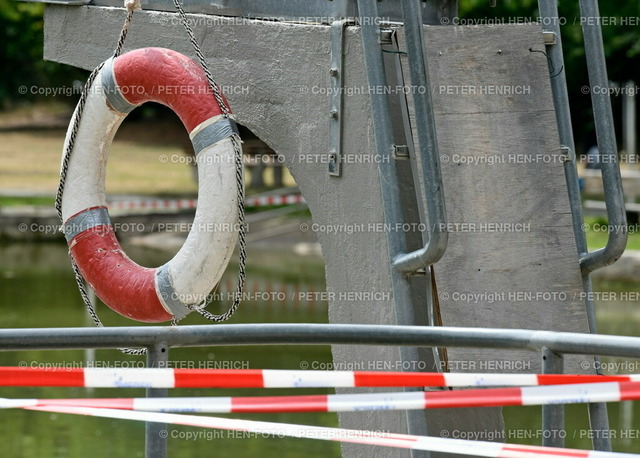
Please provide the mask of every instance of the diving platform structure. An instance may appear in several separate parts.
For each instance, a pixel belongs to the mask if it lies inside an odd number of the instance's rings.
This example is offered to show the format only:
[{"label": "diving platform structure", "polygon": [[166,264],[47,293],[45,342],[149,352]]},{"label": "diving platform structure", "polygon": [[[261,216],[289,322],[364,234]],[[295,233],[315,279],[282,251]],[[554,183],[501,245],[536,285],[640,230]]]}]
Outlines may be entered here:
[{"label": "diving platform structure", "polygon": [[[284,158],[319,228],[335,228],[317,233],[325,262],[331,324],[469,327],[588,333],[596,331],[589,273],[618,260],[626,244],[626,231],[612,231],[606,248],[589,254],[581,227],[583,222],[556,0],[538,0],[542,23],[466,27],[452,25],[457,13],[457,0],[320,0],[308,1],[244,0],[185,0],[184,8],[216,80],[223,88],[238,121]],[[523,349],[466,347],[440,340],[436,348],[409,346],[333,345],[335,366],[372,367],[388,361],[405,370],[472,372],[595,372],[592,355],[565,357],[548,350],[544,357]],[[46,2],[44,58],[91,70],[110,56],[125,16],[120,0]],[[481,431],[505,428],[499,407],[399,412],[376,411],[340,414],[341,427],[439,436],[442,430]],[[134,14],[125,49],[164,46],[193,57],[192,49],[171,1],[142,2],[143,10]],[[601,168],[610,225],[627,227],[618,161],[606,160]],[[583,27],[591,86],[608,84],[600,27],[586,21]],[[618,157],[608,95],[592,92],[600,155]],[[605,405],[590,405],[592,429],[608,429]],[[545,428],[558,428],[562,422],[562,407],[546,407]],[[370,448],[347,443],[343,448],[344,457],[370,456]],[[599,17],[597,0],[580,0],[583,17]],[[381,449],[375,456],[424,456],[424,452]],[[595,435],[594,448],[604,450],[611,447],[605,435]],[[357,292],[386,292],[358,300]],[[155,456],[167,452],[155,438]],[[562,445],[552,437],[545,445]]]}]

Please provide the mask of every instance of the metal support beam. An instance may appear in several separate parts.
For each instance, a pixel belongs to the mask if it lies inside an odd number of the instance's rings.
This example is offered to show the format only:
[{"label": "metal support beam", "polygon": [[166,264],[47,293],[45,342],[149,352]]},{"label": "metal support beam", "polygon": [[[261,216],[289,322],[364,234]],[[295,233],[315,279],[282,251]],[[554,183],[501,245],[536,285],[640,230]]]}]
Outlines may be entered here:
[{"label": "metal support beam", "polygon": [[[557,405],[546,405],[542,406],[542,412],[543,446],[564,448],[564,427],[565,423],[564,416],[564,405],[561,404]],[[544,374],[561,374],[564,370],[564,364],[563,357],[545,347],[542,351],[543,356],[542,367]]]},{"label": "metal support beam", "polygon": [[[165,458],[167,455],[167,441],[168,433],[166,424],[158,423],[146,423],[145,428],[145,433],[146,437],[145,444],[145,458]],[[147,348],[147,367],[154,368],[166,368],[169,355],[169,345],[162,343],[158,343]],[[168,397],[168,389],[150,388],[146,390],[146,397]]]}]

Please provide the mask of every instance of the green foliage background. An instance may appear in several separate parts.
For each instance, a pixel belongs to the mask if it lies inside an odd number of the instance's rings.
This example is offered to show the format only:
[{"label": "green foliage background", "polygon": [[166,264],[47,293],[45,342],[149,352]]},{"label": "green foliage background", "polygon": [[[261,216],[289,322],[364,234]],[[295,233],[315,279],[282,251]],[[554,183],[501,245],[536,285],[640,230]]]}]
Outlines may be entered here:
[{"label": "green foliage background", "polygon": [[[575,139],[578,149],[586,150],[595,143],[595,134],[593,125],[590,96],[581,92],[582,85],[589,85],[582,33],[578,0],[558,0],[559,17],[565,22],[561,29],[565,62],[565,69],[570,97]],[[628,1],[599,0],[600,15],[608,22],[603,21],[602,31],[608,70],[609,80],[621,85],[633,79],[640,86],[640,1]],[[538,0],[497,0],[497,7],[490,7],[490,0],[459,0],[459,18],[492,19],[508,20],[517,18],[538,20]],[[620,135],[621,101],[619,97],[611,97],[618,135]]]},{"label": "green foliage background", "polygon": [[[0,63],[2,70],[0,74],[0,108],[6,109],[44,97],[32,94],[30,89],[26,94],[20,94],[19,90],[20,86],[32,87],[71,86],[74,80],[85,80],[87,73],[81,70],[65,65],[43,60],[43,17],[44,5],[37,3],[25,3],[12,0],[0,0]],[[65,97],[61,99],[70,103],[75,103],[76,97]]]}]

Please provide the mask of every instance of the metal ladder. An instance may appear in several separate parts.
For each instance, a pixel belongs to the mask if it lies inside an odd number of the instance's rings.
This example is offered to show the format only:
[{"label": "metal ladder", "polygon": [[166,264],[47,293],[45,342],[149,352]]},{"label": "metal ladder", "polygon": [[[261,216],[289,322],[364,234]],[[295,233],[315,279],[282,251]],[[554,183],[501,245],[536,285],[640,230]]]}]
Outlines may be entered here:
[{"label": "metal ladder", "polygon": [[[605,248],[588,253],[585,234],[582,228],[583,221],[582,208],[576,164],[575,148],[565,73],[561,70],[551,81],[552,91],[561,144],[570,160],[565,162],[565,173],[573,219],[574,233],[579,254],[583,286],[586,293],[585,304],[591,333],[597,333],[594,303],[590,294],[593,290],[590,275],[595,270],[615,262],[624,252],[627,241],[627,231],[611,231]],[[598,146],[601,157],[606,156],[606,160],[600,161],[608,220],[610,225],[619,228],[626,228],[627,223],[620,170],[618,164],[618,154],[610,99],[609,95],[600,91],[591,91]],[[600,17],[597,0],[579,0],[581,20],[590,83],[592,87],[609,87],[600,22],[586,19]],[[545,39],[550,70],[564,68],[564,63],[557,0],[538,0],[539,11],[545,25],[544,32],[550,39]],[[589,404],[589,414],[591,429],[597,431],[609,431],[608,415],[605,404]],[[544,428],[561,430],[564,426],[564,407],[550,406],[543,410]],[[611,451],[611,441],[607,434],[593,434],[593,450]],[[562,361],[551,352],[546,360],[549,369],[562,370]],[[544,445],[564,446],[564,439],[551,437],[545,440]]]},{"label": "metal ladder", "polygon": [[[427,309],[434,308],[429,268],[441,258],[447,248],[446,213],[431,93],[427,90],[414,94],[415,116],[422,121],[415,126],[418,147],[412,155],[411,166],[420,219],[428,228],[422,235],[424,246],[419,250],[407,252],[403,234],[387,231],[397,323],[401,325],[416,325],[410,277],[419,273],[427,276]],[[561,71],[550,80],[561,144],[567,159],[564,167],[576,243],[578,249],[584,292],[592,292],[590,273],[619,259],[626,246],[627,231],[613,231],[603,249],[589,253],[583,228],[583,218],[565,73]],[[620,228],[627,227],[620,172],[617,161],[617,149],[609,95],[602,91],[591,92],[600,155],[608,157],[602,162],[602,173],[609,224]],[[379,88],[388,86],[382,44],[387,40],[379,26],[377,0],[357,0],[369,87]],[[401,0],[409,67],[412,85],[430,89],[424,46],[421,0]],[[388,158],[397,152],[391,120],[391,109],[389,99],[384,91],[372,91],[370,96],[377,155]],[[599,21],[582,21],[590,84],[606,88],[608,81]],[[543,23],[550,70],[564,68],[557,0],[539,0],[539,10]],[[379,161],[379,170],[385,219],[389,223],[403,222],[396,165],[392,156],[390,161]],[[543,409],[543,430],[560,430],[564,428],[564,406],[548,406]],[[595,431],[609,430],[606,404],[589,404],[590,428]],[[550,350],[543,354],[543,372],[548,373],[563,373],[563,358]],[[410,411],[407,415],[410,434],[426,435],[428,428],[423,414]],[[581,18],[599,17],[598,0],[579,0]],[[596,334],[595,309],[591,294],[585,294],[585,304],[590,331]],[[593,434],[593,450],[611,450],[610,440],[606,434]],[[545,435],[543,445],[564,447],[564,440],[556,435]],[[418,360],[417,349],[403,348],[400,356],[405,360]]]}]

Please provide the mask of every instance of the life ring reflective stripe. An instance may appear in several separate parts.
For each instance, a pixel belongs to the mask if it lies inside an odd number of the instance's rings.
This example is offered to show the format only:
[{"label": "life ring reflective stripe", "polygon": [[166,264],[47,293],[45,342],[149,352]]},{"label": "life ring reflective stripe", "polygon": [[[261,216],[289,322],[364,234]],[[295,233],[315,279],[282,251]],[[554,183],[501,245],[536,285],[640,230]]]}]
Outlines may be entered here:
[{"label": "life ring reflective stripe", "polygon": [[[219,280],[230,259],[237,239],[238,225],[236,169],[233,144],[230,137],[238,132],[232,118],[224,117],[200,66],[182,54],[163,48],[142,48],[106,61],[90,89],[72,151],[62,202],[64,230],[71,254],[81,273],[104,303],[116,312],[133,319],[145,322],[161,322],[184,317],[191,311],[190,306],[201,304]],[[124,253],[117,239],[106,208],[105,191],[105,174],[108,151],[118,127],[130,111],[146,101],[159,102],[173,109],[188,130],[195,150],[199,185],[198,202],[194,221],[185,243],[174,258],[159,268],[146,268],[135,263]],[[72,133],[70,126],[65,143],[65,150]]]}]

